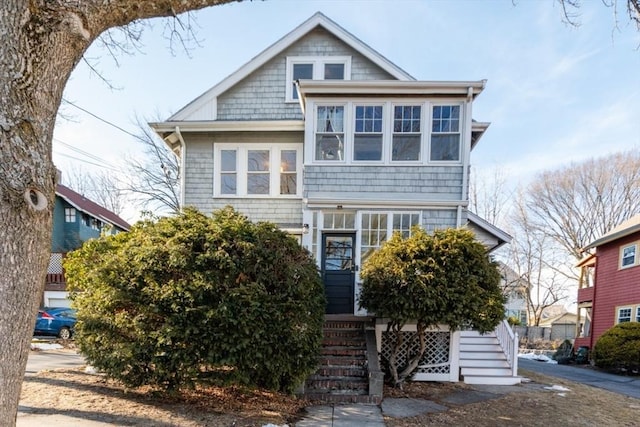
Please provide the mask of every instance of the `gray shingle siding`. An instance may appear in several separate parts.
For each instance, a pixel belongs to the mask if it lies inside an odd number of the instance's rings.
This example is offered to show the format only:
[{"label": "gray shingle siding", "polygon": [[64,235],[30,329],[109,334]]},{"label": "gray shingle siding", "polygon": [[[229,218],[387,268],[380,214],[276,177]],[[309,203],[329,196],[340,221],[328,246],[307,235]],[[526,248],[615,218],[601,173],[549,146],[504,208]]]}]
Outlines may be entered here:
[{"label": "gray shingle siding", "polygon": [[394,78],[362,55],[323,29],[318,27],[224,93],[218,97],[217,120],[298,120],[303,118],[298,103],[285,103],[286,67],[286,57],[291,56],[351,56],[351,80],[390,80]]},{"label": "gray shingle siding", "polygon": [[254,221],[270,221],[288,227],[295,224],[300,228],[302,221],[302,199],[264,198],[213,198],[214,168],[214,142],[227,143],[298,143],[302,144],[303,136],[301,132],[270,132],[266,133],[248,132],[231,132],[213,134],[188,134],[184,135],[186,143],[186,165],[184,173],[185,185],[185,206],[195,207],[201,211],[208,214],[227,205],[231,205]]},{"label": "gray shingle siding", "polygon": [[457,210],[453,209],[439,209],[435,210],[427,210],[423,211],[422,224],[423,228],[429,232],[432,232],[436,229],[453,228],[457,227]]},{"label": "gray shingle siding", "polygon": [[305,167],[303,178],[305,197],[329,197],[333,193],[342,197],[351,196],[356,199],[377,200],[412,199],[424,201],[432,200],[459,201],[462,196],[462,166],[335,166],[323,165],[313,166],[309,165]]}]

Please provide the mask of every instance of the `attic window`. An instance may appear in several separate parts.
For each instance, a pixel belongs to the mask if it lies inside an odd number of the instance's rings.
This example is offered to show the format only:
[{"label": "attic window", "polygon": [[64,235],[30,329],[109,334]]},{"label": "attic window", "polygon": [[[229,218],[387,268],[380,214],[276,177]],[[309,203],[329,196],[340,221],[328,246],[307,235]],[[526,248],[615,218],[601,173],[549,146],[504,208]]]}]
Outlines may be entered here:
[{"label": "attic window", "polygon": [[295,81],[307,79],[316,80],[350,80],[351,57],[345,56],[326,56],[324,57],[287,57],[286,62],[286,81],[289,82],[286,86],[286,102],[297,102],[298,98],[298,94],[295,85]]}]

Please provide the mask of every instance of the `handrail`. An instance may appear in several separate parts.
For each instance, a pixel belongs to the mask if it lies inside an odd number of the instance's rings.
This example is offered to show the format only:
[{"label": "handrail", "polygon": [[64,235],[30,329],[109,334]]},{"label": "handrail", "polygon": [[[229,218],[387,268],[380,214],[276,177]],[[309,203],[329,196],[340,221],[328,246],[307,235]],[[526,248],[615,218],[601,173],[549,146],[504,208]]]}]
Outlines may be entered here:
[{"label": "handrail", "polygon": [[513,331],[507,320],[504,320],[496,327],[495,331],[496,335],[511,368],[513,377],[517,376],[518,360],[518,352],[519,348],[518,339],[518,333]]}]

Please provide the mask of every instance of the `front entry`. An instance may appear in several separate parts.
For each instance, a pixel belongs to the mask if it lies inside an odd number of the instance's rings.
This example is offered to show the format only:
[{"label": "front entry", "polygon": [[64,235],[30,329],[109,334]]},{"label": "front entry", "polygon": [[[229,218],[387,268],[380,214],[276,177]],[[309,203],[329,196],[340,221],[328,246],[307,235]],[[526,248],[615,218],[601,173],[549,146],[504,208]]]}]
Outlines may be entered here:
[{"label": "front entry", "polygon": [[354,314],[354,293],[355,271],[354,257],[355,237],[355,233],[324,233],[323,238],[322,269],[322,274],[327,300],[326,314]]}]

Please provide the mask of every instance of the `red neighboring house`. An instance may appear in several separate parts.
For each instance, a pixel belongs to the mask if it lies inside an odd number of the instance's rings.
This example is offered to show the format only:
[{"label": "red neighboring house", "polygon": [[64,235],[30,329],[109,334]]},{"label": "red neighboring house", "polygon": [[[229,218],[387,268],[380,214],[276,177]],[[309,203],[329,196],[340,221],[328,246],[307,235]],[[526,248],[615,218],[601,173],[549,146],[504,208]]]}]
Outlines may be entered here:
[{"label": "red neighboring house", "polygon": [[580,285],[578,292],[578,324],[582,327],[575,341],[575,347],[585,346],[592,349],[600,336],[607,330],[620,322],[640,321],[640,214],[621,224],[587,246],[584,250],[595,249],[595,254],[590,254],[577,265],[582,268]]}]

